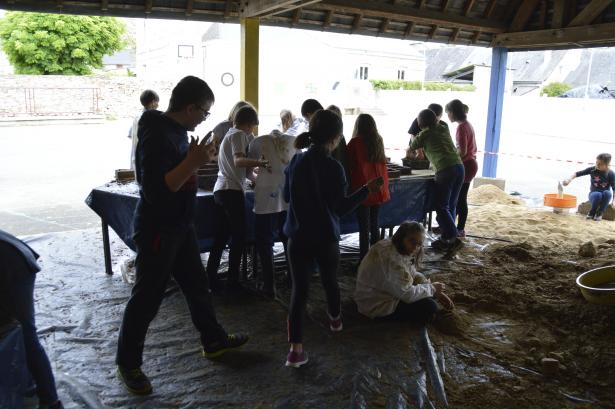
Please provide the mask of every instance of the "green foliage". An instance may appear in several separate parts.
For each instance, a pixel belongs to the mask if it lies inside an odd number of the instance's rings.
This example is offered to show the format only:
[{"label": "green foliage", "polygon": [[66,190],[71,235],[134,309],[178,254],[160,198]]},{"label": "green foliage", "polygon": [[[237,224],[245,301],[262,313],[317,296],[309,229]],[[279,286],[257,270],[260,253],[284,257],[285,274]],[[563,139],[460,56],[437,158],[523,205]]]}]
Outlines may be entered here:
[{"label": "green foliage", "polygon": [[550,97],[557,97],[561,95],[571,89],[571,86],[565,83],[557,82],[552,82],[545,86],[541,92],[541,95],[547,95]]},{"label": "green foliage", "polygon": [[423,83],[420,81],[385,80],[384,80],[370,80],[374,89],[377,90],[419,90],[423,89],[427,91],[446,91],[450,90],[455,91],[467,91],[471,92],[476,90],[475,85],[460,85],[447,82],[427,82]]},{"label": "green foliage", "polygon": [[40,75],[54,74],[73,75],[86,75],[91,73],[92,69],[102,67],[102,59],[104,55],[109,55],[122,49],[125,45],[123,38],[126,29],[122,22],[114,18],[35,13],[9,12],[0,21],[0,37],[1,45],[16,73]]},{"label": "green foliage", "polygon": [[421,81],[414,81],[392,80],[370,80],[374,89],[379,90],[401,90],[399,89],[408,90],[421,90],[422,85]]}]

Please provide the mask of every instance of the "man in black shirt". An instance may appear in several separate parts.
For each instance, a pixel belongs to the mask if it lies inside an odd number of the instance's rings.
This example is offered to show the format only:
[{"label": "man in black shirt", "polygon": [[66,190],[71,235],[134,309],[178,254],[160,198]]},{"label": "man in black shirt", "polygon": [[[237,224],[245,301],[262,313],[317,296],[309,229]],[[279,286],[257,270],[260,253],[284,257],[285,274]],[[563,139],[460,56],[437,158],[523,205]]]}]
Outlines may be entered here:
[{"label": "man in black shirt", "polygon": [[215,358],[230,349],[243,345],[248,339],[247,335],[237,334],[228,335],[217,321],[213,307],[207,277],[201,261],[194,223],[197,182],[196,171],[201,165],[210,161],[215,151],[213,142],[207,144],[210,134],[200,142],[192,137],[189,143],[187,132],[192,131],[209,116],[209,111],[214,102],[213,92],[204,81],[196,77],[189,76],[182,79],[173,90],[167,112],[152,110],[145,112],[139,122],[136,158],[136,176],[140,186],[140,199],[134,216],[134,240],[137,246],[136,269],[136,281],[125,310],[119,336],[116,360],[119,375],[129,391],[146,396],[152,392],[151,382],[141,370],[143,348],[147,329],[158,312],[171,273],[185,296],[195,326],[200,333],[204,357]]}]

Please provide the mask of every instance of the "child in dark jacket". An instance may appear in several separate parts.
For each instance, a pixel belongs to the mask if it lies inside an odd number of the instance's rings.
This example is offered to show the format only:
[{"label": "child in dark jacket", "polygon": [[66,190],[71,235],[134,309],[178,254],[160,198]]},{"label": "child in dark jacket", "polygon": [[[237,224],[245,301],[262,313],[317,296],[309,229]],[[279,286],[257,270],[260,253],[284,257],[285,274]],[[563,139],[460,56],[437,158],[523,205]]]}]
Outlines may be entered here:
[{"label": "child in dark jacket", "polygon": [[321,279],[326,292],[331,331],[337,332],[342,330],[340,292],[336,278],[339,261],[340,217],[354,210],[370,193],[379,191],[382,185],[382,178],[373,179],[350,196],[346,196],[347,184],[345,175],[341,164],[330,155],[339,142],[342,129],[342,119],[331,111],[320,110],[316,112],[310,122],[310,131],[302,134],[297,138],[295,145],[297,149],[309,148],[304,152],[296,154],[285,171],[286,175],[284,194],[289,206],[284,232],[289,239],[288,249],[292,279],[292,293],[288,321],[288,335],[291,346],[286,362],[286,366],[299,367],[309,361],[303,349],[303,341],[302,332],[304,311],[307,303],[308,288],[313,266],[318,263]]},{"label": "child in dark jacket", "polygon": [[607,153],[600,153],[596,159],[596,165],[575,173],[568,179],[562,183],[566,186],[574,179],[581,176],[590,175],[590,188],[589,199],[591,203],[591,209],[587,216],[587,219],[592,219],[596,221],[600,221],[609,204],[613,205],[613,192],[615,192],[615,173],[610,168],[611,155]]}]

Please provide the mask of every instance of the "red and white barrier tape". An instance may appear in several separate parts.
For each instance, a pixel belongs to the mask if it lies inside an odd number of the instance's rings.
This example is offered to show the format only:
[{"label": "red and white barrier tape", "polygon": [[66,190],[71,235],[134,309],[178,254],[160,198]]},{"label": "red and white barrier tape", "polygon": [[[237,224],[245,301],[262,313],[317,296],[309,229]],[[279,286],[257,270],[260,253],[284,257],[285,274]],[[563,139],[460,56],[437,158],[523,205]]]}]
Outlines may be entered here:
[{"label": "red and white barrier tape", "polygon": [[[540,156],[534,155],[529,155],[516,153],[496,152],[481,151],[477,151],[477,153],[481,153],[489,155],[502,155],[521,158],[550,161],[570,163],[586,165],[594,165],[594,162],[587,162],[575,160],[565,159],[560,159]],[[398,148],[387,148],[384,150],[397,151],[406,151],[406,149]]]}]

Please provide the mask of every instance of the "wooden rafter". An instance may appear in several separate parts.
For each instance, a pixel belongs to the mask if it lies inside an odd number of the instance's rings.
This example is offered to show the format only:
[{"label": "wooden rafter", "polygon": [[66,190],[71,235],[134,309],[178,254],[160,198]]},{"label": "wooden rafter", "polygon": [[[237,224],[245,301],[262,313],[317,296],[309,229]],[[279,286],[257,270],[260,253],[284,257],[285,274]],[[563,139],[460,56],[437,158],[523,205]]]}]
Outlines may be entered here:
[{"label": "wooden rafter", "polygon": [[153,0],[145,0],[145,13],[147,14],[151,14],[153,5]]},{"label": "wooden rafter", "polygon": [[416,24],[430,25],[435,25],[452,28],[459,28],[470,31],[480,30],[487,33],[501,33],[506,31],[506,26],[502,23],[497,21],[482,19],[477,19],[449,13],[444,13],[427,9],[421,10],[413,8],[403,7],[397,7],[384,3],[379,4],[353,0],[328,0],[325,2],[315,5],[315,9],[333,10],[340,13],[362,14],[365,16],[372,16],[382,18],[388,18],[395,21],[412,21]]},{"label": "wooden rafter", "polygon": [[441,8],[442,10],[442,12],[446,12],[450,4],[450,0],[444,0]]},{"label": "wooden rafter", "polygon": [[407,23],[406,28],[404,34],[404,38],[408,38],[412,33],[412,31],[414,27],[414,23],[410,21],[410,22]]},{"label": "wooden rafter", "polygon": [[475,3],[475,0],[467,0],[464,6],[463,13],[464,16],[468,16],[469,15],[471,10]]},{"label": "wooden rafter", "polygon": [[351,31],[352,33],[356,32],[359,28],[361,24],[363,15],[359,13],[360,14],[356,14],[354,18]]},{"label": "wooden rafter", "polygon": [[523,32],[498,34],[494,38],[491,46],[498,47],[504,47],[512,49],[542,49],[562,47],[568,47],[572,45],[589,46],[598,44],[603,45],[607,44],[611,45],[615,44],[615,23],[605,23],[596,25],[576,27],[570,27],[559,29],[552,29]]},{"label": "wooden rafter", "polygon": [[554,0],[553,5],[553,12],[552,16],[551,27],[555,29],[562,28],[564,25],[564,21],[566,13],[567,8],[566,7],[566,0]]},{"label": "wooden rafter", "polygon": [[539,25],[541,29],[545,29],[546,27],[547,4],[547,0],[541,0],[540,2],[539,15]]},{"label": "wooden rafter", "polygon": [[593,0],[577,15],[572,20],[568,26],[573,27],[587,25],[591,24],[614,0]]},{"label": "wooden rafter", "polygon": [[232,5],[232,0],[226,0],[224,13],[224,17],[226,18],[230,17]]},{"label": "wooden rafter", "polygon": [[292,21],[292,26],[296,26],[299,23],[301,15],[302,10],[301,8],[297,8],[294,13]]},{"label": "wooden rafter", "polygon": [[491,18],[497,4],[497,0],[489,0],[489,2],[486,8],[484,13],[483,18],[487,19]]},{"label": "wooden rafter", "polygon": [[433,25],[429,32],[428,37],[428,39],[432,40],[435,36],[436,33],[438,29],[438,27],[437,25]]},{"label": "wooden rafter", "polygon": [[101,11],[107,11],[108,9],[108,0],[101,0],[101,5],[100,7]]},{"label": "wooden rafter", "polygon": [[329,10],[326,15],[325,20],[323,24],[323,28],[326,29],[330,26],[334,12],[333,14],[333,11]]},{"label": "wooden rafter", "polygon": [[455,28],[453,31],[449,40],[449,43],[455,43],[457,40],[458,35],[459,37],[460,30],[459,28]]},{"label": "wooden rafter", "polygon": [[193,11],[194,5],[194,0],[187,0],[186,5],[186,13],[185,11],[186,16],[191,16]]},{"label": "wooden rafter", "polygon": [[419,3],[419,9],[424,9],[426,5],[427,0],[420,0]]},{"label": "wooden rafter", "polygon": [[319,2],[322,0],[241,0],[240,5],[240,17],[244,18],[257,17],[263,17],[276,14],[287,11],[293,10]]},{"label": "wooden rafter", "polygon": [[481,32],[480,31],[476,31],[478,32],[475,32],[471,39],[471,43],[474,44],[476,44],[480,36]]},{"label": "wooden rafter", "polygon": [[390,22],[391,21],[387,18],[385,18],[381,24],[379,29],[379,33],[381,34],[386,32],[387,29]]},{"label": "wooden rafter", "polygon": [[56,0],[56,6],[58,9],[62,9],[63,7],[63,0]]},{"label": "wooden rafter", "polygon": [[516,32],[523,31],[525,28],[536,8],[540,0],[523,0],[523,1],[517,10],[514,17],[509,29],[510,32]]}]

